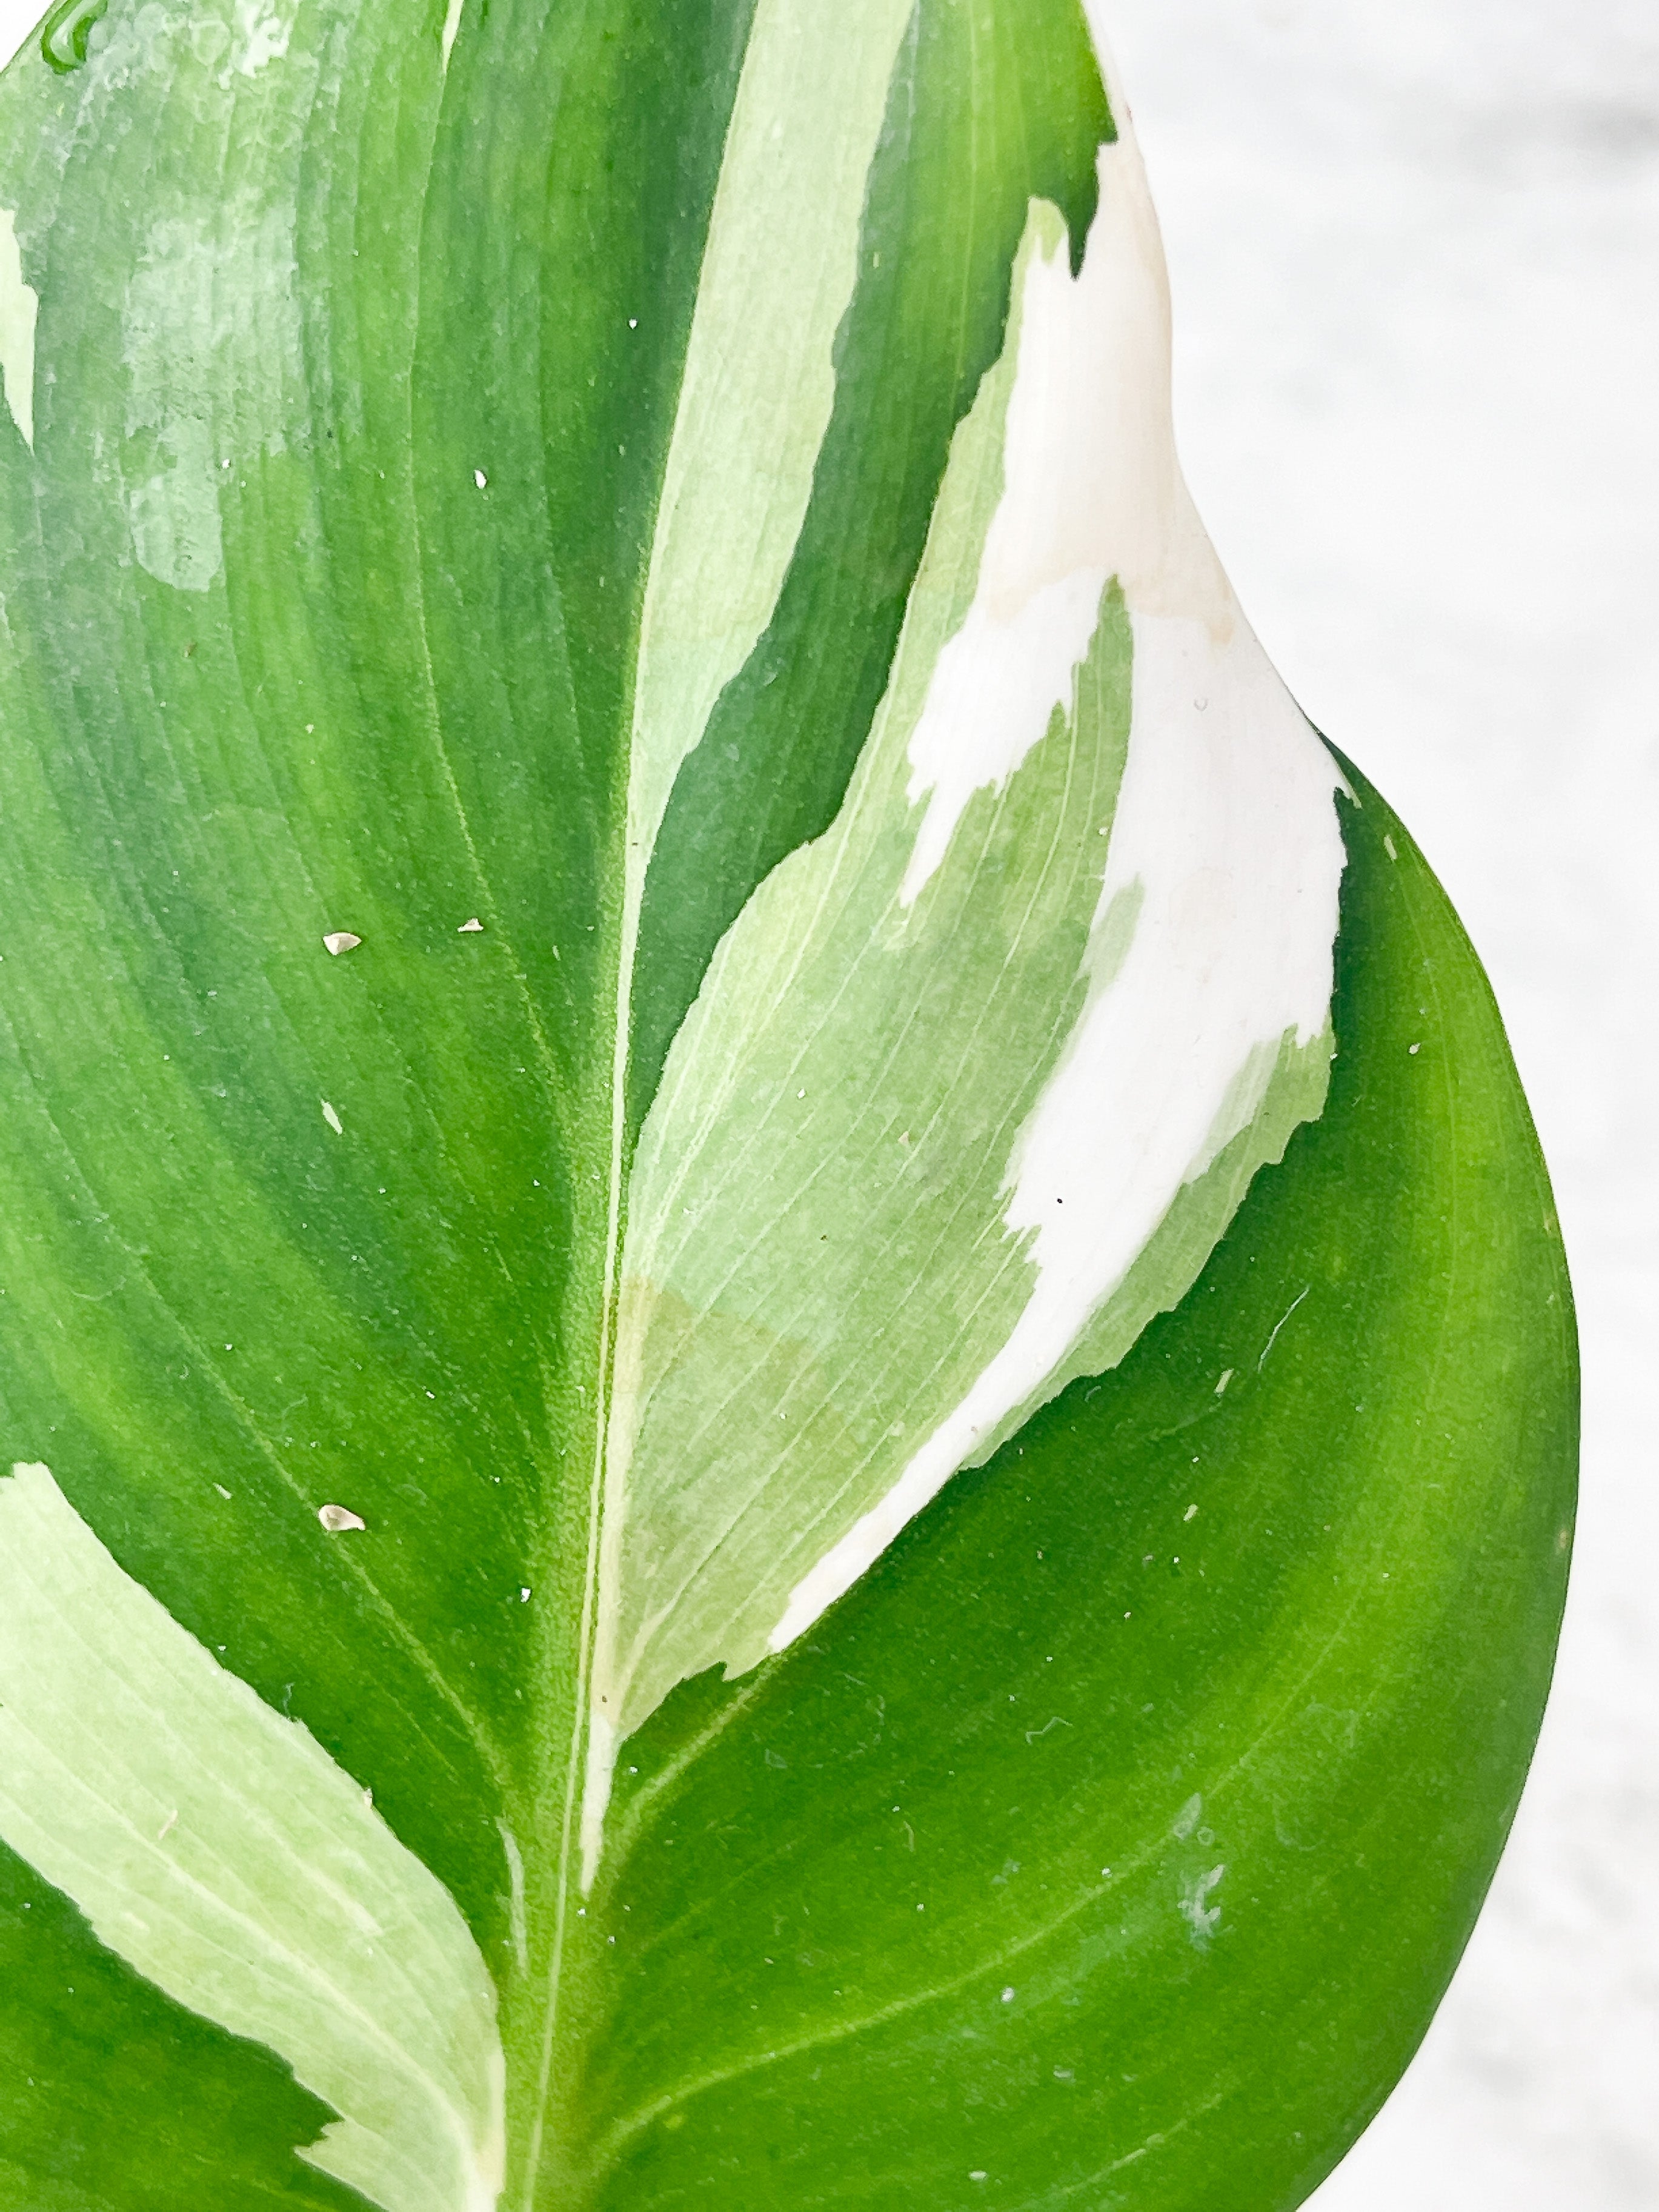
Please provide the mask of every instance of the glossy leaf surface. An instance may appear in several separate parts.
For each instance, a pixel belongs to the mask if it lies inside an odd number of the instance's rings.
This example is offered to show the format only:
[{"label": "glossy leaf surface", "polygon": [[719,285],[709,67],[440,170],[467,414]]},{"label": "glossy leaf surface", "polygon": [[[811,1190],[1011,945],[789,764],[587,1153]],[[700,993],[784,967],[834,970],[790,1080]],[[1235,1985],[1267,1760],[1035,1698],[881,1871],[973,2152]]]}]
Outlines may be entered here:
[{"label": "glossy leaf surface", "polygon": [[0,83],[0,1086],[1,2190],[40,2212],[375,2204],[390,2212],[732,2204],[1292,2205],[1342,2151],[1410,2055],[1467,1936],[1513,1810],[1546,1688],[1569,1546],[1574,1414],[1571,1305],[1542,1165],[1480,969],[1405,830],[1299,717],[1245,625],[1178,477],[1158,239],[1122,106],[1075,0],[859,0],[830,17],[789,0],[360,9],[347,0],[120,0],[51,17]]}]

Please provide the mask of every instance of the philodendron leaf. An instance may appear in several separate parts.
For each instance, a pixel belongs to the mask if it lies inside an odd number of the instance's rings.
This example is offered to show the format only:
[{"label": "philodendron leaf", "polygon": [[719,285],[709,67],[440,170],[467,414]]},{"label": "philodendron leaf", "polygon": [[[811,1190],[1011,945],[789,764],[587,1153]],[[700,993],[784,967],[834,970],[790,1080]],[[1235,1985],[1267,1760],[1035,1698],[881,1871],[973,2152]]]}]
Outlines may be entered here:
[{"label": "philodendron leaf", "polygon": [[1406,2063],[1466,1939],[1514,1808],[1546,1689],[1569,1547],[1575,1412],[1571,1305],[1543,1170],[1495,1012],[1468,946],[1403,828],[1296,711],[1248,628],[1188,499],[1173,453],[1162,261],[1127,119],[1079,0],[98,0],[50,16],[0,82],[0,2197],[38,2212],[654,2210],[717,2190],[732,2206],[1290,2207],[1338,2158]]}]

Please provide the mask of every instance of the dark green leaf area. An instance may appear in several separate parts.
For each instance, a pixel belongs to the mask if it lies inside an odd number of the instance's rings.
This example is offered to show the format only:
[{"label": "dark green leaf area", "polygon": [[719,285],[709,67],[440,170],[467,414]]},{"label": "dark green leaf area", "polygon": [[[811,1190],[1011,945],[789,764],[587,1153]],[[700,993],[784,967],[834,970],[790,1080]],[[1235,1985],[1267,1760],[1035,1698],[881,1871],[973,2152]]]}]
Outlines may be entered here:
[{"label": "dark green leaf area", "polygon": [[333,2115],[264,2049],[232,2038],[169,2000],[101,1946],[75,1909],[0,1844],[0,2203],[21,2212],[361,2212],[362,2197],[296,2158],[293,2146],[315,2141]]},{"label": "dark green leaf area", "polygon": [[[567,1517],[566,1464],[586,1465],[611,1139],[608,1085],[629,651],[696,274],[750,9],[746,0],[470,9],[445,76],[434,0],[367,10],[301,3],[277,65],[231,0],[180,15],[115,0],[66,76],[27,48],[0,88],[0,205],[14,206],[25,277],[39,294],[33,453],[0,409],[0,534],[9,551],[0,665],[7,802],[0,818],[0,1443],[10,1461],[41,1459],[126,1569],[276,1708],[303,1718],[498,1946],[507,1882],[496,1818],[512,1820],[534,1863],[546,1747],[567,1738],[583,1549]],[[358,1513],[366,1530],[325,1536],[324,1503]],[[337,930],[363,941],[334,959],[321,940]]]},{"label": "dark green leaf area", "polygon": [[1061,209],[1079,260],[1097,198],[1097,150],[1115,131],[1079,0],[919,0],[896,66],[864,214],[857,287],[836,342],[836,401],[799,538],[772,621],[680,770],[647,873],[634,1003],[629,1116],[637,1128],[654,1093],[669,1047],[719,940],[758,883],[788,852],[826,830],[839,806],[883,691],[954,430],[1003,344],[1012,264],[1034,196]]},{"label": "dark green leaf area", "polygon": [[[555,1273],[568,1213],[510,948],[456,933],[478,901],[431,756],[370,686],[354,686],[337,635],[374,582],[336,608],[321,568],[319,483],[336,465],[326,377],[307,374],[305,332],[330,300],[331,270],[300,213],[362,184],[371,235],[407,234],[425,171],[370,158],[401,131],[431,143],[441,80],[422,9],[352,44],[302,9],[282,70],[228,69],[228,22],[161,20],[117,0],[73,76],[9,72],[4,92],[26,273],[40,291],[35,459],[14,449],[3,493],[14,562],[0,659],[8,750],[0,866],[7,898],[1,973],[0,1414],[8,1459],[42,1459],[126,1569],[276,1707],[303,1717],[475,1908],[500,1881],[489,1788],[513,1736],[532,1451],[545,1439],[544,1321],[511,1290]],[[418,651],[417,605],[379,643],[389,689]],[[337,1501],[369,1522],[355,1543],[325,1538],[316,1515]],[[317,158],[340,137],[364,150],[363,174],[331,176]],[[358,952],[331,959],[322,934],[343,928],[363,938]],[[41,116],[30,103],[45,80],[64,112]]]},{"label": "dark green leaf area", "polygon": [[1576,1453],[1576,1387],[1570,1296],[1543,1169],[1489,989],[1444,898],[1399,823],[1356,775],[1340,950],[1336,1060],[1328,1109],[1257,1182],[1200,1280],[1113,1374],[1070,1389],[984,1469],[963,1475],[802,1646],[742,1685],[690,1684],[624,1749],[613,1856],[581,1976],[596,2018],[579,2109],[592,2203],[638,2212],[719,2196],[737,2212],[792,2206],[1290,2208],[1316,2184],[1375,2110],[1417,2043],[1465,1942],[1516,1805],[1547,1689],[1565,1583]]},{"label": "dark green leaf area", "polygon": [[[518,0],[489,9],[453,67],[422,246],[422,285],[443,307],[423,313],[416,371],[416,495],[427,551],[422,580],[441,720],[462,805],[475,837],[505,840],[539,897],[574,919],[525,951],[540,991],[574,1018],[559,1023],[558,1052],[609,1079],[622,842],[637,624],[719,167],[753,10],[753,0],[665,0],[665,4],[567,7]],[[611,969],[592,974],[596,945]]]}]

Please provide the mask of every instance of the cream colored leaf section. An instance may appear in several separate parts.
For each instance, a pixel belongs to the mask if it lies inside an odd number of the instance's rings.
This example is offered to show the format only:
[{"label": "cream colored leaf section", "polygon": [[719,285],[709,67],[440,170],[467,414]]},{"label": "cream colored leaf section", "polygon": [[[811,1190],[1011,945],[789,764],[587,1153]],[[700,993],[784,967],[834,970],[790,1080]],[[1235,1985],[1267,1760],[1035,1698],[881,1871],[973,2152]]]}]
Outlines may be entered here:
[{"label": "cream colored leaf section", "polygon": [[101,1941],[171,1996],[236,2035],[269,2045],[340,2117],[299,2154],[390,2212],[492,2212],[501,2185],[503,2070],[491,1978],[454,1901],[301,1725],[277,1716],[120,1569],[42,1465],[21,1465],[0,1481],[0,1838],[77,1905]]},{"label": "cream colored leaf section", "polygon": [[835,395],[834,339],[854,289],[866,186],[911,0],[850,0],[831,8],[813,0],[759,0],[744,62],[714,202],[649,572],[639,659],[629,816],[630,866],[641,878],[679,765],[698,740],[720,690],[743,665],[769,621],[800,530]]},{"label": "cream colored leaf section", "polygon": [[21,252],[15,229],[15,211],[0,209],[0,373],[6,404],[24,441],[33,448],[34,362],[39,299],[23,276]]}]

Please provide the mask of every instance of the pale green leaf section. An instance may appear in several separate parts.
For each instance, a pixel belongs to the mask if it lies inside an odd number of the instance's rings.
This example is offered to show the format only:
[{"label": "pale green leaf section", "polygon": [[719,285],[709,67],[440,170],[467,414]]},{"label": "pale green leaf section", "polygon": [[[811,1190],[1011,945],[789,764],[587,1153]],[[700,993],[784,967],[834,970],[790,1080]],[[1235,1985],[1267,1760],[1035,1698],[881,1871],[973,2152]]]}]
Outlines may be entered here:
[{"label": "pale green leaf section", "polygon": [[281,453],[304,412],[293,210],[246,191],[205,209],[193,202],[155,220],[127,287],[123,312],[124,357],[131,374],[126,427],[137,453],[149,455],[149,471],[126,475],[126,502],[137,558],[158,580],[184,590],[207,591],[223,567],[219,496],[223,476],[252,452]]},{"label": "pale green leaf section", "polygon": [[864,193],[911,0],[851,0],[831,9],[808,0],[758,0],[714,207],[647,583],[639,660],[629,817],[630,865],[641,878],[678,767],[699,738],[721,689],[742,667],[771,617],[801,526],[835,395],[834,340],[854,288]]},{"label": "pale green leaf section", "polygon": [[[99,441],[93,465],[125,509],[137,562],[160,581],[192,593],[210,591],[223,574],[220,499],[234,472],[259,454],[282,453],[307,435],[312,410],[301,355],[295,247],[306,112],[319,77],[316,52],[292,43],[297,12],[293,0],[151,0],[104,13],[70,96],[43,118],[39,176],[49,179],[83,159],[138,79],[149,82],[152,99],[194,128],[210,112],[235,114],[222,155],[204,165],[169,161],[158,167],[145,197],[143,240],[130,266],[111,278],[121,313],[120,358],[128,380],[125,439]],[[23,375],[22,329],[0,240],[0,337],[9,404],[50,404]],[[33,200],[27,220],[38,233],[48,221],[45,203]]]},{"label": "pale green leaf section", "polygon": [[[863,205],[900,44],[915,12],[911,0],[854,0],[832,9],[803,0],[757,0],[718,182],[647,574],[635,678],[617,1025],[612,1042],[612,1139],[604,1289],[608,1319],[613,1310],[623,1212],[629,998],[646,871],[678,769],[699,741],[721,690],[741,670],[772,617],[809,504],[817,459],[834,407],[836,335],[854,292]],[[596,1643],[592,1613],[584,1613],[582,1701],[591,1707],[584,1833],[602,1819],[617,1738],[590,1667],[615,1626],[601,1600]],[[592,1475],[593,1536],[609,1476],[602,1433]]]},{"label": "pale green leaf section", "polygon": [[24,278],[15,228],[15,211],[0,209],[0,373],[6,404],[22,437],[32,448],[33,444],[33,381],[38,296]]},{"label": "pale green leaf section", "polygon": [[[1036,741],[963,789],[943,840],[916,881],[927,787],[912,742],[983,591],[988,545],[1009,489],[1011,409],[1028,374],[1040,392],[1054,358],[1046,331],[1020,358],[1027,310],[1066,277],[1060,218],[1036,204],[1016,270],[1006,348],[957,433],[887,694],[837,823],[775,871],[726,939],[671,1057],[635,1159],[621,1271],[614,1393],[607,1447],[584,1851],[586,1879],[595,1870],[614,1747],[679,1680],[718,1662],[736,1674],[802,1632],[960,1464],[983,1458],[1072,1378],[1114,1365],[1150,1319],[1188,1289],[1255,1173],[1324,1103],[1329,1034],[1241,1031],[1236,1070],[1115,1270],[1085,1297],[1061,1270],[1042,1281],[1043,1223],[1017,1216],[1016,1190],[1091,1012],[1114,988],[1146,929],[1139,877],[1110,896],[1103,890],[1131,742],[1167,749],[1170,733],[1156,716],[1142,736],[1137,629],[1116,580],[1107,581],[1066,690]],[[1085,1103],[1098,1134],[1079,1156],[1085,1176],[1132,1169],[1174,1065],[1155,1026],[1139,1045],[1156,1064],[1119,1070],[1114,1103]],[[1158,918],[1153,960],[1186,957]],[[1060,1182],[1054,1203],[1093,1195]]]},{"label": "pale green leaf section", "polygon": [[[1033,1273],[1024,1247],[1001,1223],[1012,1146],[1085,1000],[1086,957],[1130,725],[1130,632],[1120,597],[1109,589],[1070,702],[1013,776],[968,802],[942,863],[912,902],[901,895],[917,830],[908,747],[941,650],[965,620],[1003,481],[1003,434],[1018,344],[1017,316],[1004,353],[957,431],[886,698],[837,823],[773,873],[722,945],[647,1119],[631,1184],[605,1515],[594,1718],[626,1732],[676,1680],[720,1658],[736,1670],[758,1659],[790,1590],[832,1540],[889,1488],[916,1443],[963,1395],[1028,1301]],[[1054,210],[1037,208],[1021,253],[1013,298],[1037,248],[1058,251],[1064,232]]]},{"label": "pale green leaf section", "polygon": [[0,1836],[81,1909],[101,1941],[175,1999],[237,2035],[265,2044],[342,2117],[300,2154],[390,2212],[492,2212],[501,2185],[503,2070],[492,1984],[477,1948],[449,1894],[390,1832],[359,1788],[298,1723],[278,1717],[125,1575],[40,1464],[0,1479]]}]

